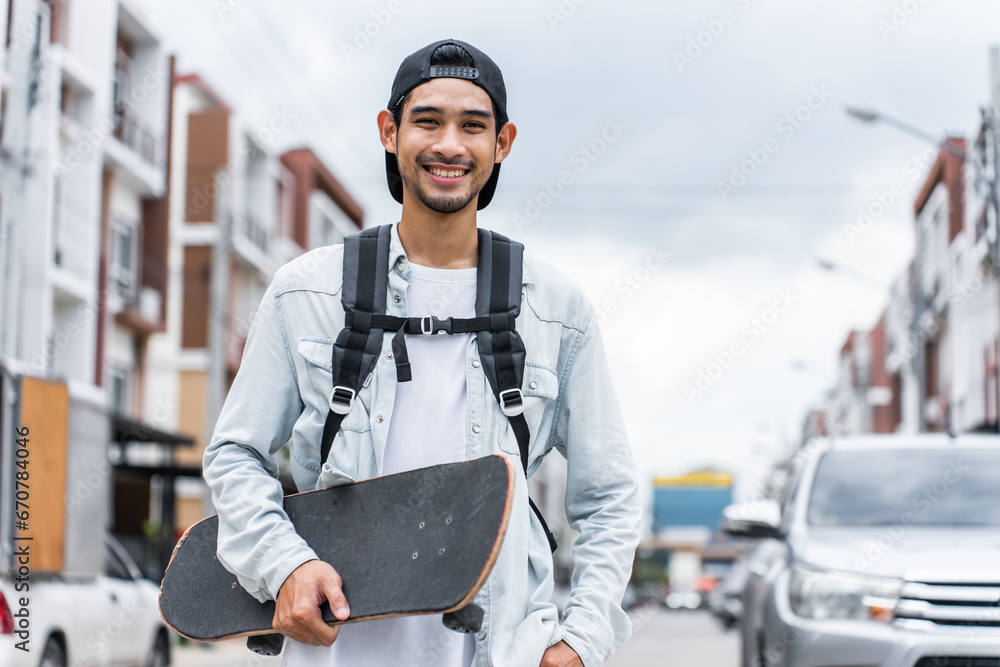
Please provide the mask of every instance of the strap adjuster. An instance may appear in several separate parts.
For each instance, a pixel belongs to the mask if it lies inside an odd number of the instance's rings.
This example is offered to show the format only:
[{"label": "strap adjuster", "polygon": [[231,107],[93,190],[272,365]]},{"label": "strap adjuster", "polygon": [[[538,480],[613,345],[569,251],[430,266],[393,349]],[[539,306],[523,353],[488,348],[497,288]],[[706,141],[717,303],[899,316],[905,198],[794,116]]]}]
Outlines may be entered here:
[{"label": "strap adjuster", "polygon": [[420,318],[420,334],[429,335],[436,334],[443,331],[448,334],[452,333],[452,318],[441,319],[434,316],[425,316]]},{"label": "strap adjuster", "polygon": [[522,414],[524,409],[523,402],[523,394],[520,388],[512,388],[500,392],[498,396],[501,410],[504,415],[508,417],[513,417]]},{"label": "strap adjuster", "polygon": [[339,385],[334,387],[331,393],[329,401],[329,406],[331,411],[337,414],[344,415],[348,413],[353,407],[356,395],[356,390],[345,386]]}]

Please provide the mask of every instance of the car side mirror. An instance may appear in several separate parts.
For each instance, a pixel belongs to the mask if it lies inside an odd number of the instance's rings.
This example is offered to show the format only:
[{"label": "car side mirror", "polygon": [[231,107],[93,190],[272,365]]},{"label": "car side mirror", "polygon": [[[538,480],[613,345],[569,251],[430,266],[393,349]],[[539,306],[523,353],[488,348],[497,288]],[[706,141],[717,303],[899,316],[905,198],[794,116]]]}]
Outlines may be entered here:
[{"label": "car side mirror", "polygon": [[770,499],[748,501],[728,506],[724,509],[721,528],[723,532],[735,537],[783,539],[784,535],[781,529],[781,509],[777,501]]}]

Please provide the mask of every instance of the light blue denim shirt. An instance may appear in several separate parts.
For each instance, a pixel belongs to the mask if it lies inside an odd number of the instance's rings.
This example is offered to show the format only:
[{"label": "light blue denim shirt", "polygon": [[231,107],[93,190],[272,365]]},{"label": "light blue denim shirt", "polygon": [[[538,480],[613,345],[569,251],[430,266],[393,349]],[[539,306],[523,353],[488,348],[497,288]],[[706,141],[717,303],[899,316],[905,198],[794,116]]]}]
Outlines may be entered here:
[{"label": "light blue denim shirt", "polygon": [[[531,433],[528,473],[532,474],[554,447],[567,459],[566,513],[570,526],[581,534],[573,546],[572,592],[561,622],[552,602],[552,558],[543,530],[528,505],[524,475],[516,476],[514,506],[503,546],[490,576],[475,600],[486,611],[482,631],[477,634],[477,666],[536,667],[546,647],[565,639],[588,667],[598,666],[631,635],[631,625],[620,604],[631,572],[640,519],[635,468],[592,306],[580,288],[558,270],[525,254],[522,309],[516,324],[528,352],[523,384],[525,414]],[[249,333],[242,361],[204,456],[204,474],[219,516],[218,557],[247,591],[262,601],[274,598],[286,577],[298,566],[316,555],[295,532],[284,511],[275,455],[289,440],[292,475],[300,492],[380,476],[397,380],[387,333],[378,365],[342,424],[327,461],[319,465],[319,449],[332,386],[332,345],[345,320],[340,298],[343,247],[335,244],[308,252],[280,268],[264,296]],[[510,456],[514,470],[521,472],[517,442],[482,370],[475,338],[471,336],[467,351],[467,458],[498,454]],[[424,314],[407,312],[408,260],[393,226],[386,312],[398,316]]]}]

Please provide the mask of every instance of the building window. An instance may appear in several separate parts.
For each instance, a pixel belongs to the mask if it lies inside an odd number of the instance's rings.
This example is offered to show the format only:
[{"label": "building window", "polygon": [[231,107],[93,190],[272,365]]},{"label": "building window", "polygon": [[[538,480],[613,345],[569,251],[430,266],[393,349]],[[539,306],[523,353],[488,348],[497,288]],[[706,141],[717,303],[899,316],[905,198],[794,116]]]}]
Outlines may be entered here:
[{"label": "building window", "polygon": [[53,238],[55,242],[53,250],[53,261],[56,267],[63,265],[61,228],[62,198],[62,175],[57,171],[53,179]]},{"label": "building window", "polygon": [[115,291],[130,305],[134,305],[135,298],[137,293],[137,236],[135,228],[131,224],[115,220],[112,225],[112,253],[110,271],[110,277]]},{"label": "building window", "polygon": [[121,366],[112,366],[110,373],[110,406],[111,411],[119,414],[126,415],[130,414],[131,382],[131,373],[129,369]]},{"label": "building window", "polygon": [[115,74],[113,84],[113,109],[115,125],[115,137],[121,140],[125,140],[127,118],[129,114],[128,98],[129,94],[132,65],[131,53],[132,49],[131,43],[119,35],[115,61]]}]

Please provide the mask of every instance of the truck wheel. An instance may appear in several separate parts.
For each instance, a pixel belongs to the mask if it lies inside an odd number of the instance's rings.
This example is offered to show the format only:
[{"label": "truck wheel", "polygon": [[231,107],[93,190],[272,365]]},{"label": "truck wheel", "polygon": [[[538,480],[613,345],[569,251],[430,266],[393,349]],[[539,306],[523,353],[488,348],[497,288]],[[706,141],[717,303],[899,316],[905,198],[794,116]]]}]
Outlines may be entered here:
[{"label": "truck wheel", "polygon": [[65,652],[60,642],[54,637],[49,637],[43,650],[40,662],[40,667],[66,667],[67,662]]},{"label": "truck wheel", "polygon": [[159,632],[155,641],[152,652],[147,663],[147,667],[169,667],[170,661],[169,641],[164,632]]}]

